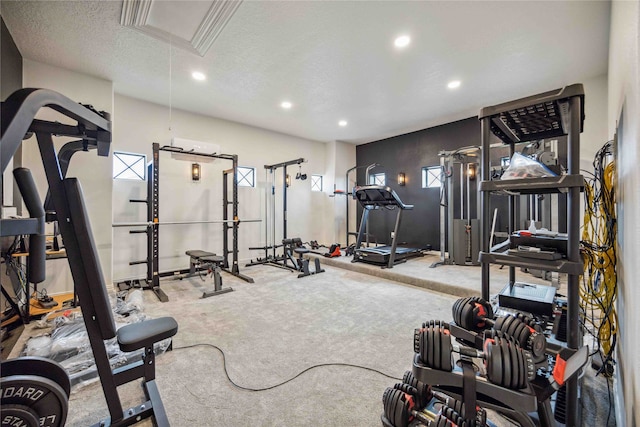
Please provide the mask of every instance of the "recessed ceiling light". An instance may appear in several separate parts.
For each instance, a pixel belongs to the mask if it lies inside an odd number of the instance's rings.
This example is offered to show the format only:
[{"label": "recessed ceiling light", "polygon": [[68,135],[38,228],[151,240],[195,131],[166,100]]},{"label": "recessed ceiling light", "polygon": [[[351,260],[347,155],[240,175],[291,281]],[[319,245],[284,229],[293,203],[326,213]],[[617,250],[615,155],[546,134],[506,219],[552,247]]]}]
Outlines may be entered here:
[{"label": "recessed ceiling light", "polygon": [[447,86],[449,87],[447,88],[454,89],[460,87],[461,83],[459,80],[456,80],[449,82]]},{"label": "recessed ceiling light", "polygon": [[281,107],[284,109],[290,109],[292,107],[292,103],[288,101],[284,101],[281,103]]},{"label": "recessed ceiling light", "polygon": [[403,48],[410,44],[411,39],[408,35],[404,35],[396,38],[394,42],[395,46],[399,48]]},{"label": "recessed ceiling light", "polygon": [[339,126],[343,127],[347,126],[348,122],[345,120],[341,120],[338,122]]},{"label": "recessed ceiling light", "polygon": [[202,81],[206,80],[206,76],[205,74],[201,72],[196,71],[192,73],[192,76],[195,80]]}]

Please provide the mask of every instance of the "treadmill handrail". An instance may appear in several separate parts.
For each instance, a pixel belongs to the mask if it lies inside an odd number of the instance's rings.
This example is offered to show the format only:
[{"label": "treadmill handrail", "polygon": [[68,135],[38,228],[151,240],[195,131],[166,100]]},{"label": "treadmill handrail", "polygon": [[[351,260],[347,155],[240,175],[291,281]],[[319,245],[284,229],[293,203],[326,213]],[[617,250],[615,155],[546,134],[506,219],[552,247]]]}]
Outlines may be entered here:
[{"label": "treadmill handrail", "polygon": [[387,186],[371,185],[367,185],[365,186],[359,186],[354,188],[354,194],[361,205],[366,208],[373,206],[374,207],[396,206],[404,210],[409,210],[413,209],[414,205],[404,204],[394,190]]},{"label": "treadmill handrail", "polygon": [[38,111],[44,107],[48,107],[76,121],[79,129],[85,129],[89,131],[95,131],[98,148],[98,156],[108,156],[111,139],[111,124],[108,119],[80,104],[58,93],[48,89],[24,88],[13,93],[2,103],[1,120],[0,152],[1,172],[5,170],[32,124]]}]

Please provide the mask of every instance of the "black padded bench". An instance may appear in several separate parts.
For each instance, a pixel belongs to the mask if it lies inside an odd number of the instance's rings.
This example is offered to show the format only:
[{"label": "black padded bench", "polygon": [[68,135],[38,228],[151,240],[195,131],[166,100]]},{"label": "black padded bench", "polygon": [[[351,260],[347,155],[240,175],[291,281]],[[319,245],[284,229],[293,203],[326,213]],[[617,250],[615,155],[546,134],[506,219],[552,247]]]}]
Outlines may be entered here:
[{"label": "black padded bench", "polygon": [[223,256],[218,256],[214,253],[201,250],[188,250],[184,253],[190,257],[190,267],[189,272],[186,277],[190,277],[196,274],[197,271],[205,268],[212,273],[214,281],[214,290],[210,291],[205,291],[201,297],[205,298],[234,291],[233,288],[229,287],[222,289],[222,282],[221,271],[225,260]]}]

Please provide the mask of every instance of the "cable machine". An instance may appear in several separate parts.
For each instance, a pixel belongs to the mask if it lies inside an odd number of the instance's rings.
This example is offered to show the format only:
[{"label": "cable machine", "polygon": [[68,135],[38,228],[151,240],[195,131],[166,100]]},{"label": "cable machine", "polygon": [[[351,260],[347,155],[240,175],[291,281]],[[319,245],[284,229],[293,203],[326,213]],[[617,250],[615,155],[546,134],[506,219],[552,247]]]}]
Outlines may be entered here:
[{"label": "cable machine", "polygon": [[[149,289],[153,291],[161,302],[168,302],[168,297],[160,288],[159,277],[173,276],[176,272],[159,272],[159,225],[202,223],[221,223],[223,228],[223,261],[221,270],[233,275],[250,283],[254,283],[253,278],[240,273],[238,261],[238,234],[240,221],[238,217],[238,195],[237,178],[238,156],[234,154],[199,153],[192,151],[187,151],[178,147],[166,146],[160,147],[159,143],[152,143],[153,159],[147,167],[148,176],[147,185],[147,199],[129,199],[133,203],[147,203],[147,223],[127,223],[113,224],[114,227],[146,226],[146,229],[130,230],[129,234],[147,234],[147,259],[129,262],[129,265],[147,264],[147,274],[143,283],[139,280],[120,282],[117,286],[139,286],[143,289]],[[165,151],[192,156],[215,158],[223,159],[232,161],[232,169],[223,170],[222,184],[223,190],[223,221],[163,222],[159,222],[159,151]],[[231,176],[232,186],[232,197],[229,201],[229,176]],[[232,230],[232,249],[229,250],[229,230]],[[177,272],[181,274],[189,273],[191,269],[184,269]],[[229,254],[233,255],[232,264],[229,263]],[[229,218],[229,205],[232,206],[231,218]],[[261,220],[247,220],[246,222],[257,222]]]},{"label": "cable machine", "polygon": [[[479,161],[480,147],[473,146],[461,148],[453,151],[442,151],[438,154],[440,158],[441,170],[440,229],[440,261],[432,264],[431,268],[441,265],[479,265],[478,256],[480,249],[480,231],[478,215],[479,209],[479,197],[475,202],[475,209],[471,196],[477,192],[476,176],[479,169]],[[455,205],[455,199],[459,195],[459,216],[456,218]],[[458,186],[454,185],[458,181]]]},{"label": "cable machine", "polygon": [[282,168],[282,172],[283,182],[282,186],[283,192],[283,239],[287,239],[287,189],[289,185],[289,177],[287,173],[287,167],[293,165],[299,165],[306,161],[303,157],[297,159],[271,165],[265,165],[265,181],[270,184],[266,187],[265,204],[265,246],[261,247],[250,247],[249,250],[264,250],[265,256],[249,263],[245,266],[262,265],[271,265],[290,270],[297,270],[296,265],[289,266],[287,262],[288,258],[286,252],[279,256],[276,249],[284,245],[282,244],[276,244],[275,238],[276,228],[275,208],[276,210],[275,196],[276,180],[275,173],[277,169]]}]

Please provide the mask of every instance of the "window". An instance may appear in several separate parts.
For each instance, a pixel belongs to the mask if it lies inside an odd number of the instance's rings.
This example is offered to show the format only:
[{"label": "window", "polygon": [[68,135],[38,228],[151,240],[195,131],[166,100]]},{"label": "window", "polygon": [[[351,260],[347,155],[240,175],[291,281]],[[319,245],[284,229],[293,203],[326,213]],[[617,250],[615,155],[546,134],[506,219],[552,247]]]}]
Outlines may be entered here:
[{"label": "window", "polygon": [[386,185],[386,180],[385,173],[377,173],[369,176],[369,184],[371,185],[375,185],[382,186]]},{"label": "window", "polygon": [[255,187],[255,168],[247,167],[240,167],[240,165],[237,169],[237,182],[238,186],[249,187]]},{"label": "window", "polygon": [[433,166],[429,167],[422,167],[422,188],[437,188],[441,187],[441,166]]},{"label": "window", "polygon": [[314,191],[319,191],[319,192],[323,191],[323,176],[321,175],[311,175],[311,190]]},{"label": "window", "polygon": [[146,180],[146,155],[140,154],[119,152],[113,151],[113,179]]}]

